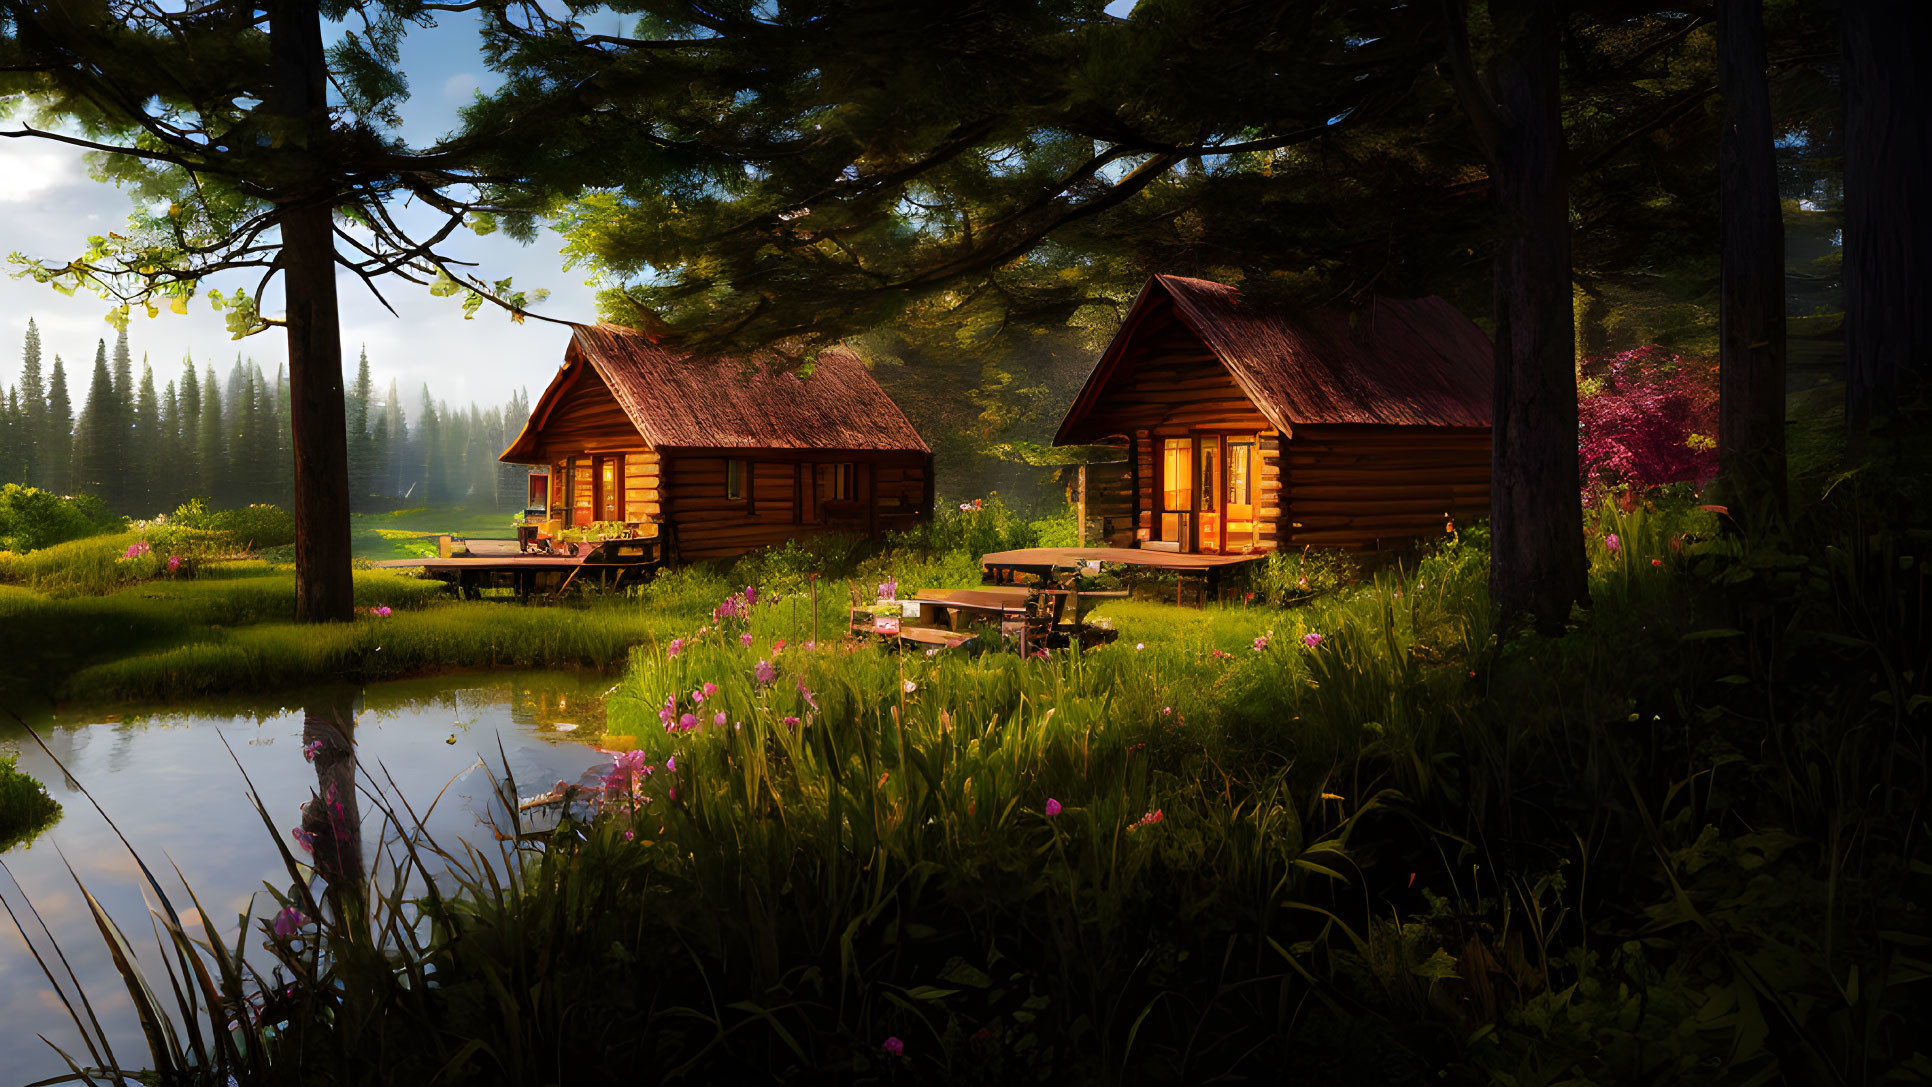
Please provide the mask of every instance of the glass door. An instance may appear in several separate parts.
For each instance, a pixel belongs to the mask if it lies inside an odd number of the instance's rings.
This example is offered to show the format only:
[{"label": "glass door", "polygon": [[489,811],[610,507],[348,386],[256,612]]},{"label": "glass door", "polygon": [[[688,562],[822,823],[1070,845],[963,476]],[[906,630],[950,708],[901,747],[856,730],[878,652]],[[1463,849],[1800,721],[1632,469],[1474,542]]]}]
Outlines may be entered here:
[{"label": "glass door", "polygon": [[619,455],[598,458],[597,520],[605,522],[621,522],[623,518],[623,457]]},{"label": "glass door", "polygon": [[1218,435],[1199,435],[1196,440],[1198,467],[1198,551],[1205,553],[1220,553],[1223,547],[1219,481],[1222,463],[1221,440]]},{"label": "glass door", "polygon": [[1191,542],[1193,495],[1193,439],[1185,438],[1161,438],[1161,465],[1158,519],[1158,540],[1176,543],[1181,550],[1189,550]]},{"label": "glass door", "polygon": [[1225,438],[1226,454],[1225,550],[1231,553],[1253,551],[1258,535],[1257,529],[1254,480],[1259,466],[1255,456],[1257,444],[1253,437],[1232,437]]}]

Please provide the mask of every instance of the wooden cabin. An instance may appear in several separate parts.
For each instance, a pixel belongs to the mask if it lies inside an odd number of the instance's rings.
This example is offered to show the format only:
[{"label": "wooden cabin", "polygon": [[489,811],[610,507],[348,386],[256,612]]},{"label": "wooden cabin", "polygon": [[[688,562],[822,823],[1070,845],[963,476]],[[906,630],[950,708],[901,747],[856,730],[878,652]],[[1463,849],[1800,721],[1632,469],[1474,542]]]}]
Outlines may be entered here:
[{"label": "wooden cabin", "polygon": [[1094,465],[1088,469],[1087,518],[1107,545],[1215,554],[1263,552],[1283,545],[1368,549],[1444,533],[1446,522],[1487,515],[1490,494],[1491,340],[1443,299],[1377,300],[1358,311],[1317,313],[1297,321],[1247,307],[1235,287],[1197,279],[1158,274],[1147,282],[1060,426],[1055,445],[1117,444],[1128,454],[1118,465]]},{"label": "wooden cabin", "polygon": [[621,523],[640,536],[664,535],[673,561],[726,558],[816,532],[845,531],[874,535],[929,519],[933,504],[932,453],[859,359],[846,351],[824,351],[806,377],[737,360],[692,358],[623,326],[576,326],[561,369],[534,406],[530,420],[500,460],[540,466],[549,473],[547,521],[554,528]]}]

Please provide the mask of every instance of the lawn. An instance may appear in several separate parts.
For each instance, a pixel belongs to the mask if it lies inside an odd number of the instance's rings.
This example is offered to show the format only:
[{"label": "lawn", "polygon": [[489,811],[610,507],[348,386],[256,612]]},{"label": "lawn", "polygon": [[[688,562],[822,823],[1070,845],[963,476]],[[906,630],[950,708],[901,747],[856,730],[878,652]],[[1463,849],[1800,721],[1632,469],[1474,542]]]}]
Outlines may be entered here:
[{"label": "lawn", "polygon": [[355,558],[373,561],[436,555],[437,536],[514,539],[512,511],[487,511],[464,507],[422,507],[382,513],[354,514],[351,518],[351,545]]}]

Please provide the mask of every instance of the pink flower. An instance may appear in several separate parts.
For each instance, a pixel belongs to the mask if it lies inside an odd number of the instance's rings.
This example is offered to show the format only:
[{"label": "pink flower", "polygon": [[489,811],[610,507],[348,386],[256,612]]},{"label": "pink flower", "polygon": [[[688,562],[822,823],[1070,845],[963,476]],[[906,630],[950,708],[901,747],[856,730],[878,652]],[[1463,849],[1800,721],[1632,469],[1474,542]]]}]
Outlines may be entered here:
[{"label": "pink flower", "polygon": [[1659,558],[1653,558],[1650,563],[1654,567],[1663,567],[1663,560]]},{"label": "pink flower", "polygon": [[720,711],[713,717],[713,725],[721,727],[726,724],[727,720],[726,712]]},{"label": "pink flower", "polygon": [[1258,652],[1265,651],[1269,644],[1269,637],[1265,635],[1257,637],[1253,640],[1252,647],[1253,651]]},{"label": "pink flower", "polygon": [[392,609],[387,606],[376,606],[371,609],[372,616],[379,617],[389,617],[392,613]]},{"label": "pink flower", "polygon": [[743,595],[746,605],[754,605],[757,601],[757,591],[755,586],[751,585],[747,585],[743,591]]},{"label": "pink flower", "polygon": [[685,641],[681,638],[671,640],[666,649],[666,653],[667,657],[674,658],[680,654],[685,646]]},{"label": "pink flower", "polygon": [[717,684],[708,681],[702,684],[702,692],[705,697],[710,697],[716,694],[718,690]]},{"label": "pink flower", "polygon": [[740,635],[741,645],[746,648],[752,647],[753,641],[753,635],[748,631]]},{"label": "pink flower", "polygon": [[679,723],[680,728],[685,731],[689,731],[697,727],[697,719],[694,714],[687,712],[681,716]]},{"label": "pink flower", "polygon": [[305,852],[313,853],[314,842],[313,834],[301,827],[291,829],[291,836]]},{"label": "pink flower", "polygon": [[812,709],[817,710],[819,707],[812,692],[806,687],[801,679],[797,681],[797,691]]},{"label": "pink flower", "polygon": [[1211,650],[1211,656],[1216,659],[1231,659],[1232,655],[1217,648]]},{"label": "pink flower", "polygon": [[782,718],[782,722],[787,728],[795,729],[800,725],[800,718],[792,715],[788,715]]},{"label": "pink flower", "polygon": [[1157,808],[1146,813],[1138,820],[1127,828],[1130,832],[1141,828],[1161,822],[1163,818],[1163,811]]},{"label": "pink flower", "polygon": [[171,555],[167,560],[166,568],[170,573],[177,572],[181,565],[181,560],[179,556]]},{"label": "pink flower", "polygon": [[886,1052],[896,1056],[902,1056],[904,1052],[904,1043],[898,1037],[894,1036],[886,1039],[882,1044],[881,1048]]},{"label": "pink flower", "polygon": [[787,641],[783,638],[775,640],[773,646],[774,652],[781,651],[786,647]]},{"label": "pink flower", "polygon": [[1163,707],[1161,713],[1164,715],[1172,715],[1172,710],[1171,706],[1167,707]]},{"label": "pink flower", "polygon": [[627,841],[634,841],[635,837],[634,831],[627,829],[624,833],[624,839]]},{"label": "pink flower", "polygon": [[886,581],[881,583],[877,586],[879,599],[883,600],[895,598],[898,584],[896,578],[890,578]]},{"label": "pink flower", "polygon": [[289,906],[277,913],[273,921],[273,932],[277,938],[286,939],[295,935],[307,919],[297,907]]},{"label": "pink flower", "polygon": [[315,740],[303,746],[302,751],[306,761],[313,761],[322,748],[323,745],[321,740]]},{"label": "pink flower", "polygon": [[675,756],[671,756],[667,760],[665,767],[667,771],[675,772],[676,768],[675,763]]},{"label": "pink flower", "polygon": [[776,670],[769,659],[759,661],[754,668],[754,677],[760,684],[769,684],[775,679]]},{"label": "pink flower", "polygon": [[1606,535],[1604,540],[1606,548],[1610,553],[1614,554],[1619,552],[1621,548],[1621,542],[1619,536],[1615,533],[1610,533]]},{"label": "pink flower", "polygon": [[1061,803],[1056,799],[1048,798],[1045,805],[1044,810],[1045,815],[1050,817],[1059,815],[1063,809]]},{"label": "pink flower", "polygon": [[671,787],[668,791],[668,799],[672,801],[676,801],[678,797],[678,792],[675,787]]},{"label": "pink flower", "polygon": [[129,545],[124,554],[125,559],[134,559],[146,554],[151,550],[150,544],[145,539]]},{"label": "pink flower", "polygon": [[1303,636],[1301,640],[1305,647],[1310,648],[1315,648],[1322,642],[1323,637],[1320,633],[1310,632]]}]

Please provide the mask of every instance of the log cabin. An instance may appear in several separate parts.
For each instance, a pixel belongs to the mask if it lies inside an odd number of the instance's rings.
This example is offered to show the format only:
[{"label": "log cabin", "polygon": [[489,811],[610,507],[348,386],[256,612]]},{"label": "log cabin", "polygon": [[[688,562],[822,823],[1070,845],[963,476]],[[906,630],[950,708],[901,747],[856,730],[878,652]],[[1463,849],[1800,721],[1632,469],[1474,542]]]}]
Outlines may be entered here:
[{"label": "log cabin", "polygon": [[817,532],[838,531],[875,535],[929,518],[933,507],[932,453],[898,406],[886,395],[857,356],[838,349],[822,352],[806,375],[772,369],[759,361],[693,358],[626,327],[578,325],[557,374],[538,400],[524,429],[499,459],[538,467],[548,475],[547,524],[556,528],[620,523],[639,536],[664,536],[671,562],[727,558]]},{"label": "log cabin", "polygon": [[1086,517],[1107,545],[1210,554],[1258,553],[1283,546],[1375,549],[1444,533],[1446,523],[1488,514],[1493,347],[1484,332],[1443,299],[1377,300],[1353,312],[1319,311],[1299,320],[1250,308],[1233,286],[1197,279],[1158,274],[1147,281],[1062,422],[1055,445],[1116,445],[1128,455],[1118,464],[1089,467]]}]

